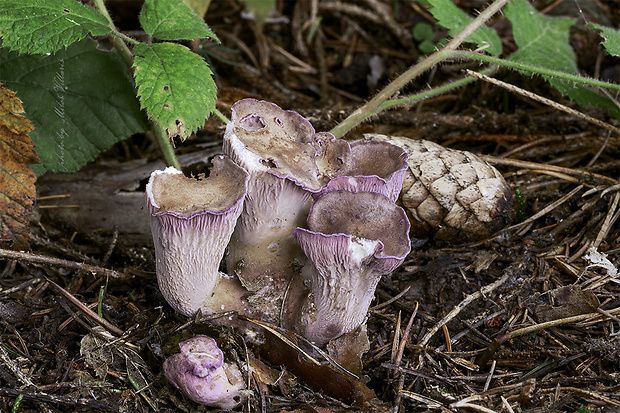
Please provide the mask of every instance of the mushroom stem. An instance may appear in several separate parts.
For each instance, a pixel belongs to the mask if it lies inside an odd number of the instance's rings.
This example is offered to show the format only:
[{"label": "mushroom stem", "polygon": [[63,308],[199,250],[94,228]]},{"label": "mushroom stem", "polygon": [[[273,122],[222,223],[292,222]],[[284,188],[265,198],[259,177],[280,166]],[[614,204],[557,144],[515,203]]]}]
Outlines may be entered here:
[{"label": "mushroom stem", "polygon": [[310,295],[303,304],[299,321],[301,334],[321,347],[329,341],[355,329],[363,323],[382,273],[369,266],[365,265],[383,245],[380,241],[365,239],[343,234],[322,234],[299,228],[294,233],[304,250],[308,253],[311,264],[302,270],[303,277],[311,280],[312,289]]},{"label": "mushroom stem", "polygon": [[[177,311],[186,316],[193,316],[203,307],[209,312],[218,307],[217,301],[206,304],[207,300],[218,300],[210,296],[219,279],[218,268],[242,208],[248,174],[228,157],[220,156],[213,159],[213,167],[209,177],[198,180],[185,177],[181,172],[172,167],[153,172],[146,190],[147,204],[151,217],[151,226],[155,247],[157,279],[161,293],[169,304]],[[229,283],[231,289],[234,284]]]},{"label": "mushroom stem", "polygon": [[308,217],[309,229],[297,228],[294,234],[309,261],[301,272],[309,285],[310,293],[304,303],[298,309],[298,331],[308,339],[321,346],[345,333],[352,331],[362,324],[381,276],[392,271],[400,265],[410,251],[410,241],[408,235],[410,227],[405,212],[382,194],[367,192],[352,192],[337,190],[328,193],[315,200]]}]

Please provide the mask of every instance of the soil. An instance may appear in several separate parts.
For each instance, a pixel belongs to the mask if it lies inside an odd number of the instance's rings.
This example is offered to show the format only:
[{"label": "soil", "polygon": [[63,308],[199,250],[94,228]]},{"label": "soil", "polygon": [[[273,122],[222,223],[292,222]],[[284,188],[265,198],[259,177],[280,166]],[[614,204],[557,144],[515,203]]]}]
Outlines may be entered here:
[{"label": "soil", "polygon": [[[47,174],[38,182],[39,196],[72,194],[72,198],[40,199],[32,221],[31,254],[0,260],[0,411],[8,413],[21,396],[18,412],[144,412],[209,411],[181,395],[162,375],[163,358],[177,352],[179,341],[200,333],[215,336],[229,359],[237,361],[246,375],[250,364],[249,401],[236,410],[258,412],[340,412],[365,410],[379,412],[595,412],[620,411],[620,277],[614,274],[620,255],[619,199],[620,138],[596,125],[479,81],[445,95],[378,115],[345,136],[352,141],[370,132],[427,139],[448,147],[484,155],[522,195],[514,224],[488,239],[459,244],[415,238],[413,250],[402,266],[380,282],[366,325],[370,348],[364,355],[362,372],[351,382],[360,397],[319,390],[309,377],[312,367],[273,364],[260,345],[244,342],[242,330],[216,326],[203,318],[188,319],[177,314],[166,304],[156,285],[153,246],[143,205],[145,183],[151,170],[164,166],[156,144],[139,135],[104,152],[94,164],[73,175]],[[318,131],[328,131],[389,81],[423,56],[409,34],[416,23],[435,23],[420,2],[366,0],[362,2],[278,1],[276,14],[259,29],[254,21],[242,17],[242,5],[232,0],[213,1],[205,19],[223,43],[187,43],[211,62],[219,87],[218,108],[229,117],[231,104],[244,97],[257,97],[297,111],[310,120]],[[582,74],[620,83],[620,60],[606,54],[596,33],[586,29],[582,20],[620,27],[620,7],[614,0],[581,1],[532,2],[541,11],[578,19],[571,36]],[[219,151],[224,126],[213,117],[197,135],[176,145],[187,172],[204,170],[204,161]],[[501,70],[497,77],[618,126],[605,111],[573,105],[541,79]],[[434,68],[406,88],[404,94],[434,87],[461,76],[462,69],[479,65],[453,62]],[[138,38],[140,1],[106,1],[119,27]],[[505,54],[514,50],[508,22],[500,15],[489,22],[504,39]],[[455,3],[470,14],[485,7],[486,1],[461,0]],[[271,337],[272,349],[303,359],[297,350],[281,343],[276,336]],[[609,264],[591,266],[594,253],[605,253]],[[75,302],[87,305],[111,325],[93,318]],[[323,373],[326,381],[341,377],[333,370]],[[446,36],[445,30],[434,26],[436,40]]]}]

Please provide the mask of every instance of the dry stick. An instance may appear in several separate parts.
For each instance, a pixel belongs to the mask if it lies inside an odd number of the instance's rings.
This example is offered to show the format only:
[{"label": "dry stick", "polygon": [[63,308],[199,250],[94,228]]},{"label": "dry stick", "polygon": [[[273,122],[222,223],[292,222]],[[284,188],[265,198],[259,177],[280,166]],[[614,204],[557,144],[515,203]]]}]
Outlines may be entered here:
[{"label": "dry stick", "polygon": [[[503,343],[516,337],[532,333],[544,329],[577,322],[589,319],[590,318],[602,316],[600,312],[596,312],[594,313],[590,313],[573,316],[541,323],[526,327],[503,335],[498,339],[499,343]],[[620,307],[610,310],[605,311],[611,315],[620,314]]]},{"label": "dry stick", "polygon": [[603,239],[607,234],[609,230],[612,223],[612,219],[618,207],[618,204],[620,200],[620,193],[616,193],[613,200],[612,204],[603,223],[595,241],[594,240],[593,248],[598,249]]},{"label": "dry stick", "polygon": [[24,392],[15,389],[0,387],[0,397],[16,397],[22,394],[24,399],[29,400],[46,403],[54,403],[67,405],[73,407],[77,405],[81,406],[85,406],[97,411],[107,411],[118,412],[120,407],[116,400],[109,401],[92,399],[80,398],[68,395],[59,395],[40,392]]},{"label": "dry stick", "polygon": [[620,135],[620,129],[614,126],[585,114],[547,98],[541,96],[505,82],[487,76],[468,69],[464,70],[468,75],[488,82],[506,89],[510,91],[540,102],[544,104],[582,119]]},{"label": "dry stick", "polygon": [[[416,304],[415,309],[410,318],[407,325],[401,341],[399,345],[398,352],[395,359],[394,363],[398,368],[400,365],[409,334],[418,309],[419,304],[417,301]],[[400,406],[401,398],[401,394],[403,390],[404,382],[405,378],[405,374],[399,371],[399,379],[396,397],[394,404],[394,413],[398,413]]]},{"label": "dry stick", "polygon": [[495,0],[491,5],[484,10],[461,31],[455,37],[450,40],[446,46],[429,56],[419,63],[413,66],[394,80],[364,105],[357,109],[342,122],[330,131],[336,138],[340,138],[351,129],[359,124],[369,117],[377,113],[381,105],[397,93],[410,82],[437,64],[451,57],[456,49],[472,34],[509,1],[507,0]]},{"label": "dry stick", "polygon": [[478,291],[469,295],[462,301],[440,321],[428,331],[424,337],[419,341],[418,345],[421,347],[425,347],[430,340],[441,328],[455,317],[466,307],[475,300],[485,296],[496,289],[507,281],[510,276],[510,272],[506,272],[500,279],[488,285],[483,287]]},{"label": "dry stick", "polygon": [[7,367],[20,382],[25,386],[35,386],[30,377],[26,376],[22,369],[18,366],[16,362],[12,360],[5,349],[0,342],[0,362]]},{"label": "dry stick", "polygon": [[567,194],[566,194],[561,198],[551,203],[537,213],[533,215],[524,221],[520,223],[510,226],[503,231],[509,231],[518,228],[522,227],[532,222],[545,215],[562,204],[568,200],[572,197],[582,189],[583,189],[583,185],[580,185]]},{"label": "dry stick", "polygon": [[586,176],[601,180],[606,181],[615,186],[620,182],[616,179],[614,179],[607,176],[586,171],[553,165],[549,165],[533,162],[498,157],[487,155],[477,155],[487,162],[496,165],[502,165],[535,170],[542,170],[561,173],[573,176]]},{"label": "dry stick", "polygon": [[415,393],[409,391],[403,390],[401,393],[402,395],[411,400],[413,400],[423,404],[428,408],[433,409],[440,409],[443,411],[449,411],[448,409],[444,408],[442,403],[429,397],[425,396]]},{"label": "dry stick", "polygon": [[502,402],[502,406],[506,408],[509,413],[514,413],[514,411],[505,397],[502,395],[500,398]]},{"label": "dry stick", "polygon": [[483,397],[476,395],[472,395],[474,396],[469,396],[459,401],[450,404],[450,408],[454,409],[455,408],[467,408],[478,411],[486,413],[498,413],[491,409],[471,403],[473,401],[479,401],[484,399]]},{"label": "dry stick", "polygon": [[51,257],[29,253],[9,250],[5,249],[0,249],[0,259],[7,259],[23,261],[39,264],[44,264],[79,270],[89,272],[94,275],[99,274],[113,278],[127,278],[127,275],[112,270],[97,266]]},{"label": "dry stick", "polygon": [[[395,296],[386,301],[375,306],[370,308],[369,310],[371,311],[375,311],[387,306],[401,298],[404,295],[411,289],[411,286],[407,286],[406,288]],[[417,311],[417,307],[416,305],[416,309]]]},{"label": "dry stick", "polygon": [[47,283],[79,309],[82,313],[94,321],[99,324],[112,333],[118,335],[123,335],[123,331],[116,327],[93,311],[85,305],[79,300],[70,293],[60,286],[54,282],[46,278]]},{"label": "dry stick", "polygon": [[489,387],[495,371],[497,361],[493,359],[492,363],[488,376],[483,389],[483,393],[487,391]]},{"label": "dry stick", "polygon": [[15,292],[16,292],[43,281],[43,278],[33,278],[18,285],[14,287],[4,290],[0,290],[0,297],[9,295]]}]

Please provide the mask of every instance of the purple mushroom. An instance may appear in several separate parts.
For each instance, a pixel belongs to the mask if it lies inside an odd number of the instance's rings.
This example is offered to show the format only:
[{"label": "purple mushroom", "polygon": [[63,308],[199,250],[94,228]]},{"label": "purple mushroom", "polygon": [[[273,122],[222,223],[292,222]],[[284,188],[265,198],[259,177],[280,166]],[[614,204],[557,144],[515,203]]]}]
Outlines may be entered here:
[{"label": "purple mushroom", "polygon": [[164,375],[175,387],[183,392],[187,397],[196,402],[221,409],[230,410],[239,405],[245,398],[243,391],[246,387],[241,373],[237,365],[224,362],[224,356],[214,339],[206,336],[197,336],[178,344],[181,351],[165,360],[163,366]]},{"label": "purple mushroom", "polygon": [[343,334],[354,330],[362,324],[374,295],[377,284],[382,275],[389,273],[399,266],[410,251],[409,224],[405,211],[383,195],[370,192],[355,193],[337,190],[321,196],[313,205],[308,218],[308,229],[297,228],[294,234],[310,263],[301,271],[310,285],[310,293],[301,307],[297,327],[301,334],[314,343],[321,346]]},{"label": "purple mushroom", "polygon": [[[146,188],[147,205],[151,216],[151,226],[155,247],[157,281],[162,294],[171,307],[185,316],[194,316],[201,308],[204,313],[237,309],[241,304],[241,285],[233,278],[219,276],[218,268],[242,208],[248,178],[248,174],[228,157],[220,155],[213,158],[213,166],[208,177],[200,176],[196,179],[186,177],[179,171],[172,167],[153,172]],[[213,296],[214,288],[220,289],[220,302]],[[235,300],[229,300],[230,295],[236,296]]]},{"label": "purple mushroom", "polygon": [[297,262],[303,262],[304,258],[292,235],[295,228],[304,224],[311,202],[311,194],[320,191],[333,172],[341,166],[349,152],[348,143],[336,140],[328,133],[316,133],[311,124],[296,112],[286,111],[274,104],[253,99],[243,99],[232,106],[232,117],[224,136],[224,152],[249,172],[250,176],[243,212],[232,236],[227,262],[228,271],[238,276],[245,288],[252,292],[251,304],[255,313],[259,313],[264,319],[274,322],[278,321],[282,299]]},{"label": "purple mushroom", "polygon": [[406,170],[408,166],[407,162],[408,156],[406,151],[400,147],[384,141],[359,140],[350,144],[351,152],[349,157],[339,171],[335,172],[335,177],[328,182],[326,186],[318,195],[335,190],[343,189],[352,192],[373,192],[380,193],[388,197],[392,202],[396,202],[401,190]]}]

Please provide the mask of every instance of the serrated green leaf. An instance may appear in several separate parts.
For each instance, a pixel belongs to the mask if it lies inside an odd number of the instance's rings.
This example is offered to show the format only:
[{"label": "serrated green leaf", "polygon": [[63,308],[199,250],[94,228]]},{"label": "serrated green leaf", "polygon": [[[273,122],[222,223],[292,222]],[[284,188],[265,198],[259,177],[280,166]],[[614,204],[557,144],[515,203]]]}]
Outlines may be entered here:
[{"label": "serrated green leaf", "polygon": [[[429,12],[437,19],[439,24],[449,30],[449,35],[454,36],[464,28],[473,19],[461,10],[450,0],[429,0],[430,5]],[[480,47],[490,54],[496,56],[502,53],[502,45],[499,37],[495,30],[485,26],[480,26],[472,35],[467,38],[467,42],[475,43]]]},{"label": "serrated green leaf", "polygon": [[217,37],[206,24],[201,17],[197,16],[182,0],[146,0],[139,15],[140,22],[146,33],[153,37],[162,40],[175,40],[199,38],[209,38],[219,42]]},{"label": "serrated green leaf", "polygon": [[35,129],[30,135],[36,146],[36,151],[42,164],[32,166],[36,173],[40,174],[46,170],[73,172],[94,159],[102,151],[135,133],[144,132],[147,128],[146,118],[140,109],[132,82],[122,61],[116,53],[98,50],[93,40],[85,39],[51,55],[45,56],[20,55],[5,48],[0,49],[0,71],[6,86],[16,91]]},{"label": "serrated green leaf", "polygon": [[161,124],[171,138],[179,134],[183,140],[203,125],[206,119],[215,108],[216,88],[210,68],[204,60],[184,46],[171,43],[159,43],[150,45],[142,43],[134,47],[134,75],[142,107],[146,109],[149,117]]},{"label": "serrated green leaf", "polygon": [[607,27],[597,24],[588,24],[588,27],[600,30],[602,36],[605,40],[603,44],[609,54],[615,56],[620,56],[620,30]]},{"label": "serrated green leaf", "polygon": [[1,0],[0,5],[0,30],[3,40],[3,46],[22,53],[38,54],[53,53],[85,37],[90,33],[95,36],[104,35],[111,31],[107,20],[101,13],[74,0],[32,0],[28,1],[16,0]]},{"label": "serrated green leaf", "polygon": [[[572,74],[578,73],[576,56],[569,42],[570,29],[575,22],[572,18],[546,16],[541,14],[525,0],[513,0],[504,7],[504,13],[513,26],[513,35],[518,48],[517,52],[510,56],[509,60],[535,65]],[[596,93],[584,85],[553,77],[544,76],[546,80],[561,92],[566,94],[573,100],[583,106],[596,105],[608,109],[613,116],[620,119],[620,111],[616,105],[606,97]]]},{"label": "serrated green leaf", "polygon": [[554,17],[542,15],[525,0],[515,0],[505,5],[504,14],[513,25],[513,35],[518,48],[517,52],[510,56],[509,60],[533,64],[574,74],[578,72],[575,54],[569,42],[569,30],[575,22],[574,19],[563,17]]}]

